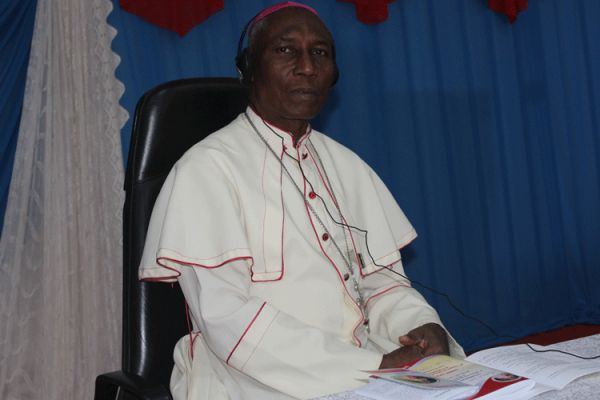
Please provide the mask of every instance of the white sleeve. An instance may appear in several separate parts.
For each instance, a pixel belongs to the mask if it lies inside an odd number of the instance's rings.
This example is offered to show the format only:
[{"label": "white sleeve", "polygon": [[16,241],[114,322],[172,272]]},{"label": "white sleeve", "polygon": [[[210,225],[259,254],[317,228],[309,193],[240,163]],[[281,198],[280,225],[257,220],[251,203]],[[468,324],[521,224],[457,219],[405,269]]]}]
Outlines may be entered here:
[{"label": "white sleeve", "polygon": [[174,282],[180,274],[183,265],[196,265],[208,268],[216,268],[233,260],[244,260],[249,265],[252,257],[247,239],[237,193],[226,170],[206,151],[201,153],[188,153],[178,161],[167,177],[158,196],[152,212],[139,270],[139,279],[167,282]]},{"label": "white sleeve", "polygon": [[[366,302],[369,318],[371,331],[382,336],[399,345],[398,338],[413,329],[428,323],[435,323],[445,328],[438,314],[435,310],[417,290],[412,287],[409,280],[386,269],[382,269],[365,277],[363,283],[366,293]],[[448,335],[451,356],[464,357],[464,352],[462,348],[446,330]],[[406,276],[401,261],[389,267],[398,273]]]},{"label": "white sleeve", "polygon": [[364,371],[378,368],[383,354],[357,347],[317,328],[308,325],[274,307],[263,299],[249,296],[250,278],[248,266],[242,262],[234,261],[220,268],[212,269],[197,267],[185,267],[179,279],[189,305],[194,320],[198,325],[211,351],[226,364],[279,391],[298,398],[311,398],[334,392],[348,390],[364,384],[368,376]]}]

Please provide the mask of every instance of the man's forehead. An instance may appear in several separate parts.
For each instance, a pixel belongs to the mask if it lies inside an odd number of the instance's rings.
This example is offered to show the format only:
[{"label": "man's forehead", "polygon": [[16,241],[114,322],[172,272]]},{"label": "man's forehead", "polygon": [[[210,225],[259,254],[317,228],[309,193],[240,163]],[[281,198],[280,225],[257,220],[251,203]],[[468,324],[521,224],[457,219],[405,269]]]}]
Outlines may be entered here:
[{"label": "man's forehead", "polygon": [[273,35],[269,35],[269,39],[273,40],[278,41],[288,42],[296,40],[300,37],[308,38],[312,41],[321,44],[331,44],[332,42],[331,35],[326,31],[321,32],[313,31],[312,30],[307,32],[302,26],[298,25],[293,25],[286,29],[280,32],[273,32]]},{"label": "man's forehead", "polygon": [[265,18],[264,32],[266,37],[272,40],[288,37],[291,38],[295,34],[309,35],[320,41],[331,43],[333,39],[330,32],[320,18],[309,11],[298,8],[288,8],[276,12]]}]

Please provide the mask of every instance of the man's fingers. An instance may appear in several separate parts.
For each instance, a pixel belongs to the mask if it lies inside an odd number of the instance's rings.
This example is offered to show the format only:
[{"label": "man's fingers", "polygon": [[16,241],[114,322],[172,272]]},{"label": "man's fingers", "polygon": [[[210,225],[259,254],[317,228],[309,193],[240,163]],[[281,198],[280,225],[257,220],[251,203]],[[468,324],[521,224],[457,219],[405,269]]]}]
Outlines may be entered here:
[{"label": "man's fingers", "polygon": [[381,369],[402,367],[404,365],[415,360],[422,358],[423,356],[422,352],[420,348],[416,346],[406,346],[395,350],[392,352],[384,355],[381,363],[379,368]]},{"label": "man's fingers", "polygon": [[399,342],[404,345],[417,345],[421,346],[421,344],[425,337],[425,335],[421,328],[420,327],[412,330],[406,334],[402,336],[399,337]]},{"label": "man's fingers", "polygon": [[420,341],[408,335],[402,335],[404,336],[400,336],[399,339],[400,344],[404,345],[405,346],[415,345]]},{"label": "man's fingers", "polygon": [[405,335],[399,337],[399,343],[403,346],[415,346],[419,347],[425,356],[436,354],[448,354],[448,345],[446,333],[439,325],[431,323],[419,327],[412,330]]}]

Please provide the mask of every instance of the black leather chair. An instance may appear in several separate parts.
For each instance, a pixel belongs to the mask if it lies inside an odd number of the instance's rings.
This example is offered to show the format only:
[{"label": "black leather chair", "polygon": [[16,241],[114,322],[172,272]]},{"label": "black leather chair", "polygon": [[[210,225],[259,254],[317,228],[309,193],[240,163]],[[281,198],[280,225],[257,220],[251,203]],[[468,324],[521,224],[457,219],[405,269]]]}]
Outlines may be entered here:
[{"label": "black leather chair", "polygon": [[101,375],[96,378],[95,400],[114,399],[172,399],[168,389],[171,370],[173,366],[172,351],[177,340],[187,333],[184,298],[178,285],[137,281],[137,271],[142,252],[149,220],[156,198],[167,175],[173,165],[187,149],[210,133],[224,126],[235,118],[247,105],[247,89],[234,78],[199,78],[174,81],[163,84],[147,92],[138,102],[135,113],[125,181],[126,198],[123,214],[123,326],[122,339],[122,370]]}]

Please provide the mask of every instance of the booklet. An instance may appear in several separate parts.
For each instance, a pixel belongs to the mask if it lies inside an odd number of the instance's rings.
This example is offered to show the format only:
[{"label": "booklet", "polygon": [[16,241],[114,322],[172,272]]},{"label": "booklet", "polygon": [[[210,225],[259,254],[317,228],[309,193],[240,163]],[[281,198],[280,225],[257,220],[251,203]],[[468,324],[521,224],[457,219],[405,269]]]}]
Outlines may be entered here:
[{"label": "booklet", "polygon": [[[372,371],[367,371],[373,375],[369,384],[355,390],[356,393],[371,399],[380,400],[407,398],[418,400],[425,399],[455,400],[468,399],[503,400],[524,400],[551,390],[560,389],[577,378],[600,371],[600,360],[583,360],[569,355],[552,352],[535,352],[525,344],[493,348],[478,352],[463,360],[441,355],[426,357],[402,368]],[[531,345],[537,350],[544,351],[552,347]]]}]

